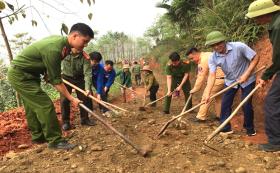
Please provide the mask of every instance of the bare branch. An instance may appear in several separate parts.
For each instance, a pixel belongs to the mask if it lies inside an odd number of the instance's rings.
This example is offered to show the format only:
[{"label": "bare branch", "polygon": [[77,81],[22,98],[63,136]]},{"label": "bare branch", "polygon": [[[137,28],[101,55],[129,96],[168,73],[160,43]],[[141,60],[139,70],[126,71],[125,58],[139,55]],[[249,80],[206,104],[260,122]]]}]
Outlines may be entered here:
[{"label": "bare branch", "polygon": [[1,19],[3,19],[11,16],[17,14],[22,11],[25,5],[22,6],[14,12],[8,15],[1,17],[0,18]]},{"label": "bare branch", "polygon": [[70,12],[65,12],[48,3],[42,0],[38,0],[41,2],[44,4],[45,4],[54,9],[64,14],[75,14],[73,12],[69,13]]}]

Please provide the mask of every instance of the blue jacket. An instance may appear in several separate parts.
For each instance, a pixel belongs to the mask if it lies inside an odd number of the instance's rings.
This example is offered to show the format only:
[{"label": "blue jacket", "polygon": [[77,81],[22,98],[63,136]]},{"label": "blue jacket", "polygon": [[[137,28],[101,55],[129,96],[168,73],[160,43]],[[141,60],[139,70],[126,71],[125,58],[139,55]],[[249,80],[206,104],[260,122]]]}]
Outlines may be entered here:
[{"label": "blue jacket", "polygon": [[98,64],[97,66],[92,68],[92,77],[93,85],[95,88],[97,92],[97,94],[102,94],[103,92],[104,87],[110,88],[112,84],[113,84],[115,79],[116,73],[114,69],[112,71],[108,72],[107,73],[104,69],[104,65],[102,64]]}]

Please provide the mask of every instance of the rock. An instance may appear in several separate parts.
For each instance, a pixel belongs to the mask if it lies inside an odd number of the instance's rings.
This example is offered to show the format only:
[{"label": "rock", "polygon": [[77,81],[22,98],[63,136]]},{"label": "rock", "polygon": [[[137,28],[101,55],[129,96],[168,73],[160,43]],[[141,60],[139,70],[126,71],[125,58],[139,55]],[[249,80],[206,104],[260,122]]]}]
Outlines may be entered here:
[{"label": "rock", "polygon": [[233,142],[229,139],[225,139],[224,142],[225,145],[231,144]]},{"label": "rock", "polygon": [[258,158],[259,157],[253,154],[248,154],[247,157],[249,160],[253,160]]},{"label": "rock", "polygon": [[220,160],[220,161],[217,162],[217,164],[219,167],[223,167],[227,164],[225,162]]},{"label": "rock", "polygon": [[184,135],[188,135],[188,132],[185,130],[180,130],[180,132]]},{"label": "rock", "polygon": [[62,159],[65,161],[70,159],[71,158],[67,156]]},{"label": "rock", "polygon": [[4,156],[8,159],[12,159],[15,158],[17,154],[13,151],[11,151],[9,152]]},{"label": "rock", "polygon": [[86,167],[79,167],[77,170],[78,173],[82,173],[87,172],[85,168]]},{"label": "rock", "polygon": [[152,125],[156,123],[156,120],[154,119],[152,119],[147,122],[149,123],[147,124]]},{"label": "rock", "polygon": [[272,159],[271,158],[268,162],[267,160],[267,164],[265,166],[266,169],[275,169],[277,166],[276,161]]},{"label": "rock", "polygon": [[200,153],[203,154],[207,154],[208,152],[206,148],[202,147]]},{"label": "rock", "polygon": [[93,151],[103,151],[103,148],[101,146],[95,145],[96,146],[92,146],[91,149]]},{"label": "rock", "polygon": [[72,164],[71,167],[73,169],[79,167],[75,164]]},{"label": "rock", "polygon": [[267,162],[271,161],[271,158],[266,156],[266,157],[263,158],[265,162]]},{"label": "rock", "polygon": [[241,167],[240,167],[236,169],[235,172],[236,173],[246,173],[247,171],[245,168]]},{"label": "rock", "polygon": [[24,149],[29,148],[29,145],[25,144],[22,144],[17,147],[19,149]]},{"label": "rock", "polygon": [[85,150],[83,149],[85,148],[80,145],[78,147],[78,149],[81,151]]}]

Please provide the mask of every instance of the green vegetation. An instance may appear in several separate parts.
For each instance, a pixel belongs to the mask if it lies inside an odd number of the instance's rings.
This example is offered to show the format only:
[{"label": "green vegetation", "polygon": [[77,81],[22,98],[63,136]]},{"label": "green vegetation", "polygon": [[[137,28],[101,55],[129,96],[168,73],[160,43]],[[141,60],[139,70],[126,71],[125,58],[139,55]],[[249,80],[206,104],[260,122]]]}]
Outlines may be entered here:
[{"label": "green vegetation", "polygon": [[167,12],[157,20],[153,26],[147,30],[145,36],[153,39],[156,44],[151,51],[150,55],[155,57],[161,64],[165,64],[169,53],[173,51],[178,51],[184,58],[184,54],[187,49],[192,46],[196,46],[204,50],[209,48],[204,46],[205,42],[205,38],[208,33],[214,30],[218,30],[222,32],[227,36],[229,41],[240,41],[252,45],[259,37],[259,36],[263,31],[263,27],[257,26],[250,20],[244,19],[249,5],[253,1],[249,0],[240,0],[236,1],[228,0],[215,0],[211,1],[205,0],[175,0],[171,1],[167,0],[163,0],[157,7],[166,9]]}]

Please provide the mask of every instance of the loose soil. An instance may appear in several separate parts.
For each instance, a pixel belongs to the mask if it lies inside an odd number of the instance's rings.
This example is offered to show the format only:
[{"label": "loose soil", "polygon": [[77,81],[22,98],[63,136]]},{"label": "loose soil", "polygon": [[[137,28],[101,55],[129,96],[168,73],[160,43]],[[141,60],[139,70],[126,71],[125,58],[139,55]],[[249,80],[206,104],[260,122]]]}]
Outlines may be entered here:
[{"label": "loose soil", "polygon": [[[111,172],[122,173],[126,172],[167,173],[194,172],[192,173],[229,172],[255,172],[259,173],[268,172],[279,173],[280,153],[266,153],[257,150],[257,144],[266,142],[266,139],[263,128],[263,117],[262,108],[263,98],[267,88],[259,91],[254,97],[254,106],[256,121],[257,136],[253,137],[246,137],[242,125],[243,116],[241,112],[234,118],[232,122],[235,133],[229,136],[217,136],[209,143],[219,151],[215,151],[203,145],[203,142],[210,133],[217,128],[219,124],[211,114],[208,121],[203,124],[198,124],[191,121],[191,118],[195,116],[195,113],[189,114],[183,118],[188,124],[181,126],[174,122],[167,130],[165,134],[158,138],[156,136],[163,124],[173,116],[179,114],[184,105],[182,95],[178,98],[172,99],[171,115],[166,116],[162,114],[162,101],[158,103],[156,108],[148,108],[144,113],[137,110],[144,103],[139,98],[135,104],[132,99],[128,99],[127,103],[122,103],[122,97],[113,98],[111,102],[130,111],[116,117],[109,118],[103,117],[117,129],[128,137],[137,145],[141,147],[149,147],[153,150],[151,154],[145,158],[137,154],[137,152],[100,123],[93,127],[85,127],[79,125],[79,119],[77,108],[71,111],[72,123],[75,128],[65,135],[71,143],[75,143],[80,146],[70,151],[52,150],[48,149],[46,144],[40,145],[32,145],[24,116],[24,112],[22,108],[0,114],[0,145],[2,160],[0,163],[0,173],[21,172],[65,172],[69,173],[80,172],[96,172],[100,173]],[[269,44],[267,38],[263,38],[261,46],[256,45],[256,50],[262,52]],[[165,77],[157,70],[156,75],[160,83],[160,86],[165,86]],[[269,58],[268,52],[261,54],[261,63],[264,64]],[[193,101],[193,105],[199,103],[201,93],[194,96]],[[138,94],[143,96],[143,86],[135,89]],[[55,102],[56,110],[60,118],[59,102]],[[165,94],[163,87],[161,87],[158,96],[159,97]],[[27,149],[18,149],[18,146],[26,143]],[[238,104],[238,98],[237,100],[234,107]]]}]

